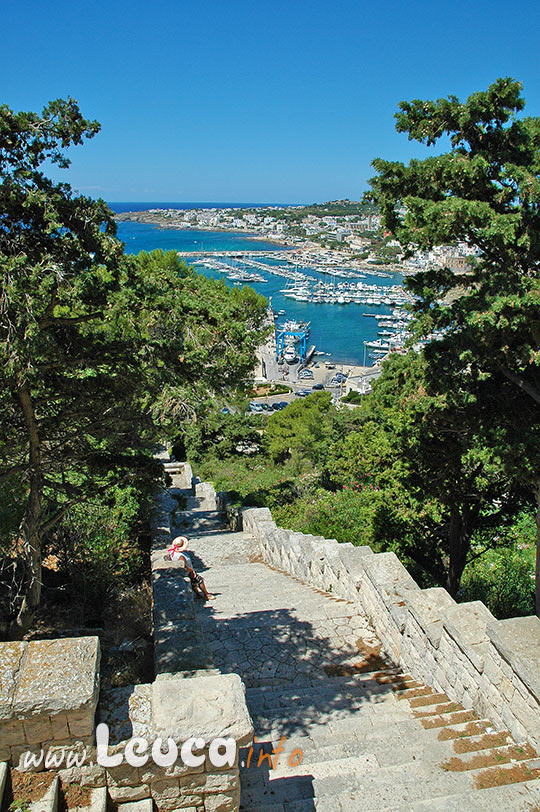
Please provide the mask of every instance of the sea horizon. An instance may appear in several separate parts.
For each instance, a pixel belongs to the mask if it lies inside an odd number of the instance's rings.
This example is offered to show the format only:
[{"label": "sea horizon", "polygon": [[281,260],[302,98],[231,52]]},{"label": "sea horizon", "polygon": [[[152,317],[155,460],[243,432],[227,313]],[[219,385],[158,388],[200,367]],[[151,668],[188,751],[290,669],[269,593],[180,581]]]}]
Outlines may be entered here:
[{"label": "sea horizon", "polygon": [[108,206],[117,214],[133,211],[146,211],[150,209],[172,209],[183,210],[206,209],[220,209],[235,208],[242,209],[275,207],[273,208],[283,208],[291,206],[301,206],[310,204],[292,203],[260,203],[232,202],[211,202],[205,201],[197,202],[167,201],[106,201]]}]

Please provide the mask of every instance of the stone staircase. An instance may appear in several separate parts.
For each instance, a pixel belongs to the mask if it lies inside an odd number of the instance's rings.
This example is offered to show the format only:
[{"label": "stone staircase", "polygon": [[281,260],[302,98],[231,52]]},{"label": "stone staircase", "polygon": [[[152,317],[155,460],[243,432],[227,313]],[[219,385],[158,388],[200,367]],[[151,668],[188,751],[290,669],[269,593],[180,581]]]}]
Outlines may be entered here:
[{"label": "stone staircase", "polygon": [[540,811],[540,760],[528,744],[515,742],[506,730],[495,730],[489,719],[483,719],[407,675],[381,656],[381,646],[367,618],[358,615],[358,606],[317,590],[263,563],[257,555],[257,542],[245,532],[230,533],[216,511],[213,492],[202,485],[188,499],[188,506],[174,531],[188,535],[193,562],[216,601],[196,604],[196,622],[213,663],[207,665],[221,673],[239,673],[247,688],[246,701],[255,726],[255,745],[239,752],[242,784],[240,812],[408,812],[424,810],[519,810]]}]

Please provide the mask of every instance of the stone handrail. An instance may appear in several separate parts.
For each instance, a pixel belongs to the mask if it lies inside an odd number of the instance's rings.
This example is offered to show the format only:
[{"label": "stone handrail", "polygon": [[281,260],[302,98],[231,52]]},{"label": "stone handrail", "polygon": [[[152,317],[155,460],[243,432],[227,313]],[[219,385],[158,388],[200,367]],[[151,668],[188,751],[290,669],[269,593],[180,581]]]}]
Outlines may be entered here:
[{"label": "stone handrail", "polygon": [[453,700],[489,719],[500,728],[507,728],[518,741],[529,740],[537,749],[540,745],[540,619],[536,616],[497,621],[481,601],[458,604],[444,588],[421,589],[393,552],[374,554],[371,549],[278,528],[267,508],[232,509],[225,493],[217,493],[217,504],[237,530],[241,527],[258,541],[259,552],[265,562],[316,588],[359,604],[376,631],[388,656],[417,679],[448,695]]}]

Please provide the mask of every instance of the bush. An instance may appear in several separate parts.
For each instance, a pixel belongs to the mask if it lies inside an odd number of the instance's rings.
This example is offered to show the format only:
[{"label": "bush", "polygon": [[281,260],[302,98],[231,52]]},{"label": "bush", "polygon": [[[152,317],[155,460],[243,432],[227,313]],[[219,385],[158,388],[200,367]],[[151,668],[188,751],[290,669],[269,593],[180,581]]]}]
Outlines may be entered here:
[{"label": "bush", "polygon": [[272,509],[272,515],[278,525],[297,531],[333,538],[340,542],[350,542],[356,545],[367,545],[376,546],[374,535],[374,520],[382,499],[382,494],[369,490],[357,492],[348,489],[335,492],[335,493],[320,489],[297,500],[292,504],[276,506]]},{"label": "bush", "polygon": [[355,390],[351,389],[342,399],[341,397],[341,402],[346,403],[360,404],[362,401],[364,396]]},{"label": "bush", "polygon": [[49,583],[53,588],[46,591],[47,601],[69,603],[73,625],[101,625],[104,611],[112,595],[117,595],[128,586],[139,582],[144,571],[144,556],[141,542],[150,505],[149,497],[133,487],[112,486],[106,496],[75,505],[70,509],[56,530],[54,536],[47,545],[44,565],[49,571]]},{"label": "bush", "polygon": [[312,486],[319,476],[318,472],[294,456],[282,466],[274,466],[262,455],[249,458],[220,460],[215,458],[208,458],[197,468],[197,473],[203,480],[207,479],[213,482],[216,491],[227,491],[234,505],[241,506],[274,507],[287,504],[304,495]]},{"label": "bush", "polygon": [[502,619],[535,614],[534,581],[534,568],[529,561],[518,552],[509,550],[499,553],[493,553],[484,560],[475,561],[466,568],[462,580],[462,585],[458,595],[460,601],[481,600],[497,619]]}]

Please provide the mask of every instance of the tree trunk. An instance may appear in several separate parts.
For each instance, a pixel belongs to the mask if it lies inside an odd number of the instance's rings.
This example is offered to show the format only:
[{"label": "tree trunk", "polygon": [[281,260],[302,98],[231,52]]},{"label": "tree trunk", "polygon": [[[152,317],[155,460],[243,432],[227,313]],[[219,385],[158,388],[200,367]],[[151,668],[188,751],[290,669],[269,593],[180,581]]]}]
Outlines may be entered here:
[{"label": "tree trunk", "polygon": [[537,509],[536,516],[536,554],[535,577],[535,601],[536,615],[540,617],[540,482],[538,482],[536,488]]},{"label": "tree trunk", "polygon": [[449,563],[446,588],[452,597],[456,596],[465,565],[470,539],[465,527],[465,523],[461,514],[457,507],[452,507],[450,515],[449,532]]},{"label": "tree trunk", "polygon": [[25,577],[23,599],[16,619],[10,626],[10,638],[15,639],[22,637],[29,629],[36,610],[40,605],[42,579],[41,564],[43,497],[43,479],[41,465],[41,446],[37,422],[29,389],[26,384],[19,388],[18,394],[28,432],[30,469],[29,480],[29,492],[24,517],[20,529],[24,555]]}]

